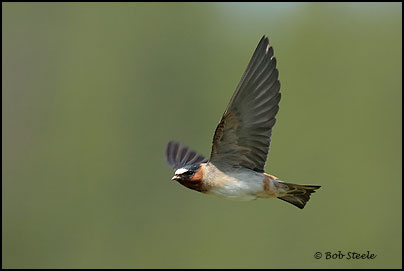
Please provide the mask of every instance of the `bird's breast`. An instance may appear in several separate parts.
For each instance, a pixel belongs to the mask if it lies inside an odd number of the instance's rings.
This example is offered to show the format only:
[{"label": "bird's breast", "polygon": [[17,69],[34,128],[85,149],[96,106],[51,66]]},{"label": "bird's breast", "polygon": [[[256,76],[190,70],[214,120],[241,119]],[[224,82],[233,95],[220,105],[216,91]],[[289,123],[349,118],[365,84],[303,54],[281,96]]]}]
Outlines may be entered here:
[{"label": "bird's breast", "polygon": [[220,170],[212,165],[207,165],[204,170],[204,186],[207,188],[205,193],[221,197],[240,200],[252,200],[257,198],[258,194],[262,193],[264,186],[263,180],[265,176],[263,174],[249,170],[240,170],[240,169],[224,171]]}]

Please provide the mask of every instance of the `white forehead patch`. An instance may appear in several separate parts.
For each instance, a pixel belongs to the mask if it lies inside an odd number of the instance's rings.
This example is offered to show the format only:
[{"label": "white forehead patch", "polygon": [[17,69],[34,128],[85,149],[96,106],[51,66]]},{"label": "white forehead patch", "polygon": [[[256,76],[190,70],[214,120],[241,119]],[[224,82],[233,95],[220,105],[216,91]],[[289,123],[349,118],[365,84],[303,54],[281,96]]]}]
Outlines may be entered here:
[{"label": "white forehead patch", "polygon": [[175,171],[175,175],[179,175],[184,173],[188,171],[188,170],[184,168],[181,168]]}]

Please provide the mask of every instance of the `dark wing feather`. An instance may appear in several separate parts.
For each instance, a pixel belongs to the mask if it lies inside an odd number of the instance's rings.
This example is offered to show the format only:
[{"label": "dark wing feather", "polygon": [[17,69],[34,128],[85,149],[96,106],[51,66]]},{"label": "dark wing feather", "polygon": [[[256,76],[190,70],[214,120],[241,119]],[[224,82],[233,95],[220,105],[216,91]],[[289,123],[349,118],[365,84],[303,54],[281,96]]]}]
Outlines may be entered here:
[{"label": "dark wing feather", "polygon": [[271,137],[272,129],[276,121],[275,116],[279,109],[278,104],[281,98],[280,89],[280,83],[278,79],[278,71],[276,68],[276,60],[273,54],[273,49],[269,44],[268,38],[263,36],[258,45],[242,77],[242,78],[225,111],[220,122],[217,127],[214,136],[210,161],[217,166],[242,166],[260,172],[264,172],[264,167],[269,149]]},{"label": "dark wing feather", "polygon": [[171,141],[167,144],[165,156],[167,163],[176,170],[183,167],[187,165],[196,164],[207,162],[207,159],[203,156],[199,154],[194,151],[187,148],[187,147],[180,144],[177,142]]}]

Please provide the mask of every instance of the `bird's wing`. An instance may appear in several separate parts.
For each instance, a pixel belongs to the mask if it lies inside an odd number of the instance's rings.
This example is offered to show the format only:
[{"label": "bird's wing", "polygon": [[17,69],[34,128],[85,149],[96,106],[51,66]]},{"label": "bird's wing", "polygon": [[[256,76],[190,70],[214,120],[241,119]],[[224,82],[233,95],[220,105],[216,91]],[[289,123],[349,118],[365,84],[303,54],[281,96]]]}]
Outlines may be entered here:
[{"label": "bird's wing", "polygon": [[167,163],[175,170],[176,170],[183,167],[187,165],[196,164],[207,162],[207,159],[203,156],[199,154],[194,151],[187,148],[187,147],[180,144],[177,142],[171,141],[167,144],[165,156]]},{"label": "bird's wing", "polygon": [[221,165],[226,166],[242,166],[258,172],[264,172],[264,167],[269,149],[271,138],[272,128],[276,121],[275,116],[279,109],[278,104],[281,98],[280,89],[280,83],[278,79],[278,71],[276,68],[276,60],[273,54],[273,49],[269,44],[268,38],[263,36],[258,45],[230,101],[214,134],[210,161],[217,166]]}]

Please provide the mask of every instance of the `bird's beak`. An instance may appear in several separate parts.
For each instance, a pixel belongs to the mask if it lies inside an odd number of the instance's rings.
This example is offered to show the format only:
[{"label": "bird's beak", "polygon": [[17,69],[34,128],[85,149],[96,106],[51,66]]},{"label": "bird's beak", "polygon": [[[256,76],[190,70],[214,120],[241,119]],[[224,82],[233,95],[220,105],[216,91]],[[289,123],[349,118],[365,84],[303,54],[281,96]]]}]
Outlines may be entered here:
[{"label": "bird's beak", "polygon": [[174,175],[171,180],[179,180],[180,178],[180,176],[176,175]]}]

